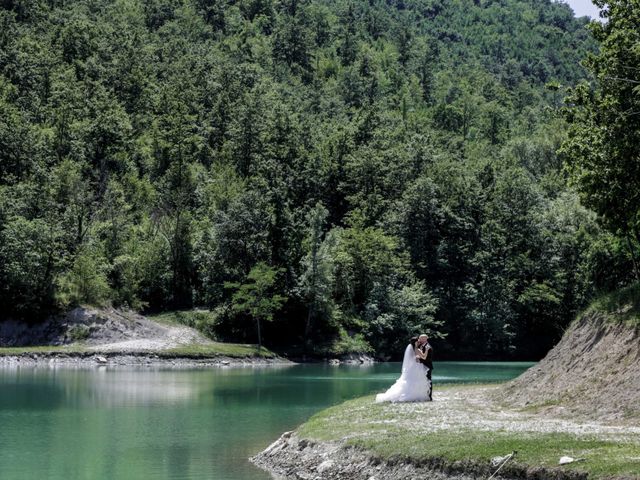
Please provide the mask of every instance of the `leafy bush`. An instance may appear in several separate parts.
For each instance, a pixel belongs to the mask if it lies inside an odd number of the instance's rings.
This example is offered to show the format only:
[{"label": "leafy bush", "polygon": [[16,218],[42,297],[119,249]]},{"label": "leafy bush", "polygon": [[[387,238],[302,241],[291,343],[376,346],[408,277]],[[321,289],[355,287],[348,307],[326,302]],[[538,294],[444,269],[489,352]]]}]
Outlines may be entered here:
[{"label": "leafy bush", "polygon": [[219,340],[217,328],[220,324],[225,313],[223,307],[218,307],[212,310],[190,310],[169,312],[150,317],[153,319],[162,323],[171,323],[183,325],[193,328],[197,330],[212,340]]},{"label": "leafy bush", "polygon": [[602,296],[593,302],[590,309],[600,312],[605,313],[610,320],[626,322],[631,325],[635,325],[640,326],[640,281],[627,287]]},{"label": "leafy bush", "polygon": [[91,331],[88,326],[81,324],[71,326],[67,331],[67,336],[74,342],[79,342],[85,340],[89,337]]},{"label": "leafy bush", "polygon": [[365,339],[363,334],[358,333],[350,335],[346,330],[340,329],[337,336],[330,344],[318,349],[315,353],[322,356],[339,356],[353,353],[362,354],[369,354],[374,353],[374,349],[372,347]]},{"label": "leafy bush", "polygon": [[64,307],[74,306],[82,304],[86,304],[98,306],[102,306],[107,302],[110,297],[111,291],[107,280],[106,273],[107,268],[102,258],[95,249],[88,248],[81,251],[75,258],[72,268],[58,279],[57,301]]}]

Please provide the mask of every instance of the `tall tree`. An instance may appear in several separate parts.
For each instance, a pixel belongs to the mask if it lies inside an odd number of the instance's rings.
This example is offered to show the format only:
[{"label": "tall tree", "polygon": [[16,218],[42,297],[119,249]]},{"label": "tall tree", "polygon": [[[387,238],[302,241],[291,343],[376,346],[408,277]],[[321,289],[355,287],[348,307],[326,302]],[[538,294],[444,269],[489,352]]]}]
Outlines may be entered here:
[{"label": "tall tree", "polygon": [[[617,0],[607,1],[595,0],[595,4],[603,9],[604,22],[591,22],[590,29],[601,45],[599,53],[590,55],[584,63],[594,77],[594,86],[584,83],[575,88],[568,97],[567,118],[571,125],[567,139],[562,148],[572,180],[578,189],[585,204],[597,212],[611,231],[626,238],[634,259],[637,255],[640,238],[640,6],[636,1]],[[635,259],[636,276],[640,279],[640,266]]]},{"label": "tall tree", "polygon": [[322,204],[318,202],[308,214],[307,219],[309,226],[306,242],[307,246],[307,253],[302,262],[302,272],[299,283],[301,293],[307,308],[307,313],[304,331],[304,342],[307,349],[311,346],[314,320],[315,322],[321,314],[328,315],[331,302],[332,272],[331,242],[323,242],[326,221],[328,217],[328,212]]}]

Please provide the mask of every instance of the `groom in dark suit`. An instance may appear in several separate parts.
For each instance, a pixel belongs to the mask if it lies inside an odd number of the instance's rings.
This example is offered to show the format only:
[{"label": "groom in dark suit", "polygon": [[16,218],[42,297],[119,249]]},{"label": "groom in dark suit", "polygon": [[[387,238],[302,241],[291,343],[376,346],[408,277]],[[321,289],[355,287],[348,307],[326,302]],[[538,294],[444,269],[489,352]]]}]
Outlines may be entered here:
[{"label": "groom in dark suit", "polygon": [[418,337],[417,348],[419,353],[416,357],[419,362],[426,366],[426,376],[428,384],[428,397],[429,401],[432,401],[432,381],[433,359],[433,349],[428,340],[429,340],[427,334],[422,334]]}]

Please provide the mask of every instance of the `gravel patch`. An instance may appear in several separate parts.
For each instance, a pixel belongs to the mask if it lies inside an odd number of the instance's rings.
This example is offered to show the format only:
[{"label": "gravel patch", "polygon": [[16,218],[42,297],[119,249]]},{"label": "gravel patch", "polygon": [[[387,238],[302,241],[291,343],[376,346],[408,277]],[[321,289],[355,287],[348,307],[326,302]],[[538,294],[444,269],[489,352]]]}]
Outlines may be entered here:
[{"label": "gravel patch", "polygon": [[410,429],[417,421],[421,421],[421,428],[425,433],[441,431],[461,430],[494,431],[530,433],[565,433],[596,438],[604,440],[633,441],[640,443],[640,426],[611,423],[605,420],[601,421],[590,420],[586,421],[580,417],[574,419],[552,415],[546,412],[515,410],[495,403],[493,399],[500,386],[442,390],[434,393],[434,401],[429,403],[405,403],[385,404],[382,411],[395,419],[380,422],[390,422],[399,427]]},{"label": "gravel patch", "polygon": [[10,347],[29,346],[61,346],[81,342],[88,350],[113,351],[139,351],[164,350],[183,345],[205,344],[210,341],[196,330],[186,326],[161,324],[134,312],[118,310],[111,308],[101,309],[78,307],[63,315],[52,317],[41,323],[33,325],[9,321],[0,323],[0,346]]}]

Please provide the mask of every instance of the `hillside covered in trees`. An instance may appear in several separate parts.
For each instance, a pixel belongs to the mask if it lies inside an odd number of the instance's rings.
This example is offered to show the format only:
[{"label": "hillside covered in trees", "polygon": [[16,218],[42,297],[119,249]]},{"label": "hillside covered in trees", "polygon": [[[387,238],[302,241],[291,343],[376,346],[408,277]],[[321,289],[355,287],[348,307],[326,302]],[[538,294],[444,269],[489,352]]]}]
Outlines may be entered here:
[{"label": "hillside covered in trees", "polygon": [[568,88],[589,77],[579,62],[597,48],[584,19],[576,19],[567,5],[546,0],[93,0],[1,0],[0,5],[0,310],[2,317],[34,321],[77,304],[110,304],[150,313],[198,308],[212,311],[197,326],[217,339],[256,342],[255,319],[261,321],[263,341],[272,347],[305,349],[318,354],[373,350],[380,356],[399,354],[409,335],[425,330],[438,335],[438,355],[444,357],[540,358],[596,290],[610,290],[627,282],[632,271],[628,241],[605,231],[568,186],[557,150],[566,138],[563,99]]}]

